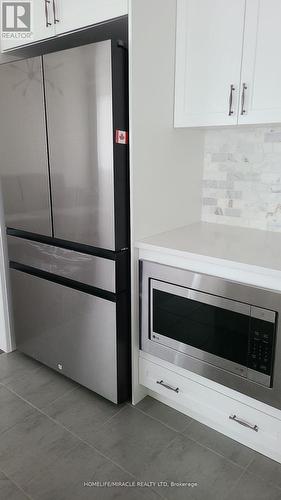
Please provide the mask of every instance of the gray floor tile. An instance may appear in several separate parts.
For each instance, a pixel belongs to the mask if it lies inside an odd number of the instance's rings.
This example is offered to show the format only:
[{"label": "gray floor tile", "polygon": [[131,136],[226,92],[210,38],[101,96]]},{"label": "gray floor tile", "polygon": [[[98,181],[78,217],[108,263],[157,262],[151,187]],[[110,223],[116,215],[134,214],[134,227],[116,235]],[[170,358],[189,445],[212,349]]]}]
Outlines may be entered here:
[{"label": "gray floor tile", "polygon": [[[92,498],[97,498],[100,500],[113,500],[118,499],[123,500],[159,500],[160,497],[150,488],[138,486],[138,481],[118,468],[112,463],[108,462],[106,466],[95,471],[92,481],[109,482],[122,482],[124,486],[117,486],[101,488],[95,488],[92,491]],[[127,485],[123,483],[129,483]]]},{"label": "gray floor tile", "polygon": [[107,456],[112,459],[128,471],[137,474],[145,468],[145,464],[150,462],[156,454],[174,438],[178,434],[146,415],[127,405],[124,409],[115,416],[106,424],[97,431],[93,437],[93,444]]},{"label": "gray floor tile", "polygon": [[194,420],[183,433],[186,436],[192,439],[223,455],[227,458],[244,467],[248,465],[255,455],[254,451],[248,448],[220,433]]},{"label": "gray floor tile", "polygon": [[[124,498],[133,499],[141,499],[156,500],[160,498],[148,489],[123,487],[119,486],[115,487],[111,483],[116,482],[130,482],[133,480],[131,476],[120,469],[97,453],[94,449],[83,443],[81,443],[55,464],[46,469],[43,474],[35,478],[28,486],[26,490],[30,496],[36,500],[80,500],[97,498],[101,500]],[[111,486],[99,487],[93,483],[97,483],[110,482]]]},{"label": "gray floor tile", "polygon": [[92,436],[99,426],[103,425],[107,420],[120,411],[121,407],[114,404],[90,391],[79,386],[79,387],[64,396],[52,404],[43,409],[44,412],[87,441],[91,441]]},{"label": "gray floor tile", "polygon": [[69,379],[57,373],[53,370],[41,365],[41,367],[38,371],[27,374],[21,377],[22,378],[11,379],[4,384],[38,408],[41,408],[51,403],[62,396],[69,391],[77,387],[77,384]]},{"label": "gray floor tile", "polygon": [[81,441],[74,437],[70,433],[51,421],[45,416],[38,412],[0,435],[0,469],[5,473],[23,489],[32,479],[36,475],[40,473],[44,473],[45,468],[68,452]]},{"label": "gray floor tile", "polygon": [[0,434],[12,427],[16,424],[19,423],[27,417],[33,415],[36,411],[27,403],[23,401],[2,385],[0,388]]},{"label": "gray floor tile", "polygon": [[142,411],[155,418],[177,431],[182,431],[192,422],[191,418],[158,401],[155,399],[148,396],[135,406]]},{"label": "gray floor tile", "polygon": [[7,478],[4,474],[0,473],[0,496],[1,500],[28,500],[28,497],[12,482]]},{"label": "gray floor tile", "polygon": [[83,485],[83,481],[90,481],[93,476],[95,470],[105,467],[107,460],[105,459],[92,448],[81,442],[66,454],[55,462],[49,465],[42,473],[40,472],[34,476],[31,482],[26,487],[26,491],[32,498],[40,500],[54,499],[59,500],[69,500],[75,497],[72,492],[77,491],[80,486],[81,496],[84,490]]},{"label": "gray floor tile", "polygon": [[226,500],[281,500],[281,491],[274,486],[266,482],[254,475],[246,472],[242,477],[228,497],[226,497]]},{"label": "gray floor tile", "polygon": [[243,472],[242,468],[180,434],[177,438],[161,451],[154,454],[153,460],[145,464],[145,470],[141,476],[148,481],[165,481],[179,483],[198,483],[197,487],[191,488],[186,486],[182,487],[171,487],[164,490],[165,497],[169,499],[188,499],[190,498],[198,500],[213,499],[219,500],[224,498],[231,487],[233,487]]},{"label": "gray floor tile", "polygon": [[19,380],[26,375],[31,375],[37,370],[41,368],[41,364],[25,355],[15,350],[14,352],[6,354],[2,354],[0,358],[0,382],[5,384],[17,380]]},{"label": "gray floor tile", "polygon": [[281,464],[270,459],[260,454],[256,453],[253,462],[249,465],[248,471],[253,473],[257,475],[265,480],[274,484],[281,488]]}]

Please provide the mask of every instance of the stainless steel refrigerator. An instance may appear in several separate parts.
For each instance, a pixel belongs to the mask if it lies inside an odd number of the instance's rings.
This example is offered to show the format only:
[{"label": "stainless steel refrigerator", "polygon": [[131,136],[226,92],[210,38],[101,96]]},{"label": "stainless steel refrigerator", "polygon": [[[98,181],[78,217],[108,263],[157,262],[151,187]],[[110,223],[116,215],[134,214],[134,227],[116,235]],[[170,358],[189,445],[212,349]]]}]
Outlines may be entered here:
[{"label": "stainless steel refrigerator", "polygon": [[98,42],[79,45],[71,43],[69,48],[2,65],[0,69],[0,164],[3,199],[7,230],[15,332],[17,349],[116,403],[126,401],[130,392],[130,326],[129,271],[129,206],[127,82],[127,52],[124,43],[114,38],[108,38],[106,29]]}]

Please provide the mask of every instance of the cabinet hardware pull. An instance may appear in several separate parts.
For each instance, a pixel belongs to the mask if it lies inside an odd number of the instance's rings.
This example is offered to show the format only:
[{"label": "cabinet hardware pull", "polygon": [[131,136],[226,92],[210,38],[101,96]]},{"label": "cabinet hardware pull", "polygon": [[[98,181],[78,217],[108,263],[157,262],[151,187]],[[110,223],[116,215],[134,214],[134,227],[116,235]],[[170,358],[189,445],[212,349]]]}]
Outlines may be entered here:
[{"label": "cabinet hardware pull", "polygon": [[163,380],[159,380],[161,381],[157,381],[157,385],[158,384],[169,390],[174,391],[174,392],[179,393],[179,388],[177,387],[178,388],[174,388],[166,384],[165,384]]},{"label": "cabinet hardware pull", "polygon": [[45,0],[45,9],[46,25],[47,29],[50,25],[51,26],[52,23],[49,22],[48,8],[48,4],[50,4],[50,0]]},{"label": "cabinet hardware pull", "polygon": [[57,18],[56,13],[56,2],[57,1],[53,0],[53,12],[54,20],[54,24],[58,23],[61,21]]},{"label": "cabinet hardware pull", "polygon": [[232,83],[230,86],[229,103],[229,111],[228,115],[231,116],[234,114],[233,105],[233,94],[235,90],[235,87]]},{"label": "cabinet hardware pull", "polygon": [[246,114],[245,103],[245,97],[246,91],[248,88],[246,83],[243,83],[243,87],[241,101],[241,115],[244,116],[242,115]]},{"label": "cabinet hardware pull", "polygon": [[258,432],[259,428],[257,425],[253,425],[249,423],[244,420],[240,419],[235,415],[231,415],[230,414],[229,419],[234,421],[243,426],[252,430],[256,432]]}]

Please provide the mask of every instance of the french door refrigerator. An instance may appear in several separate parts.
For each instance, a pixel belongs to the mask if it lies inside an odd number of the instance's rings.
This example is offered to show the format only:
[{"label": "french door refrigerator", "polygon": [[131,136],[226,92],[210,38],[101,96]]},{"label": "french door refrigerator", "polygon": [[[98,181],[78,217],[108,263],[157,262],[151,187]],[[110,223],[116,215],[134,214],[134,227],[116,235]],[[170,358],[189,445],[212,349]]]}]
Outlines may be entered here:
[{"label": "french door refrigerator", "polygon": [[129,194],[127,128],[127,93],[126,88],[127,56],[124,44],[113,38],[100,41],[2,65],[0,69],[0,158],[2,191],[7,231],[16,343],[19,350],[67,376],[112,401],[117,403],[127,400],[130,392],[130,362],[129,239]]}]

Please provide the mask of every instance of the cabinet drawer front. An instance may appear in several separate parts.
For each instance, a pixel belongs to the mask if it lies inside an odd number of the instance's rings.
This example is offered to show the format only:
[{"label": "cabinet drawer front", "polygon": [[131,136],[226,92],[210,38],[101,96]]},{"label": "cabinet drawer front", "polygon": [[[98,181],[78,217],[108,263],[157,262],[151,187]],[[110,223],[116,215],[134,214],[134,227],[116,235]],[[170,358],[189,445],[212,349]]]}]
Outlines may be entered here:
[{"label": "cabinet drawer front", "polygon": [[281,461],[281,454],[278,446],[281,436],[281,421],[252,407],[182,376],[162,366],[142,358],[139,359],[139,380],[141,384],[160,395],[170,404],[181,411],[224,434],[248,446],[277,460]]},{"label": "cabinet drawer front", "polygon": [[116,304],[114,303],[68,287],[12,269],[11,278],[15,332],[17,347],[20,351],[25,353],[78,382],[88,388],[117,403],[116,312]]},{"label": "cabinet drawer front", "polygon": [[62,248],[8,235],[8,242],[9,260],[60,276],[95,287],[115,293],[116,289],[115,280],[115,261]]}]

